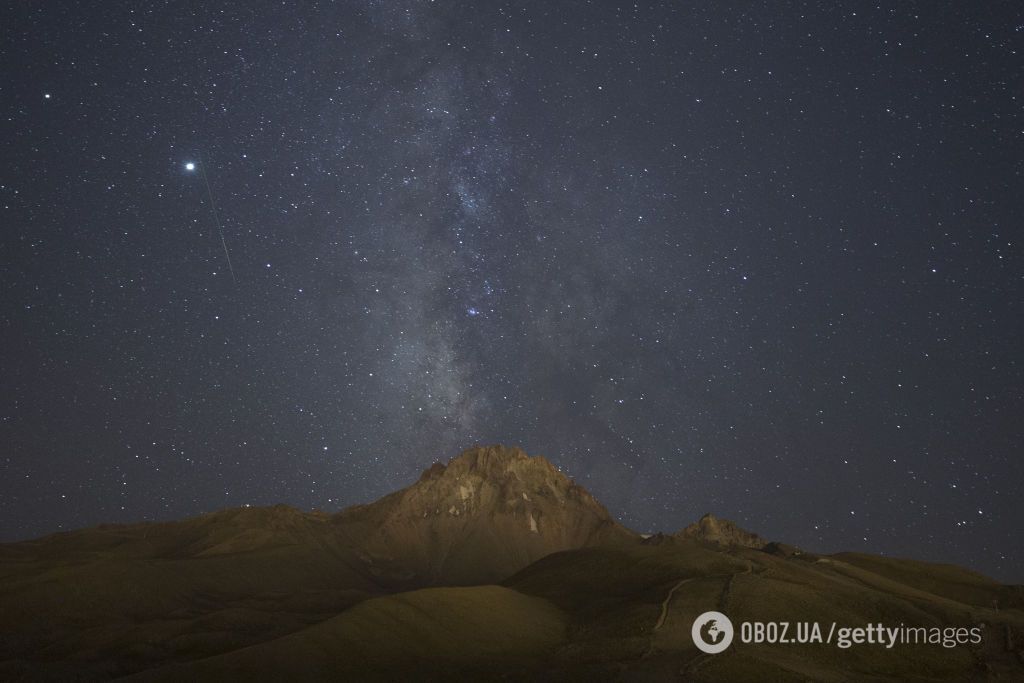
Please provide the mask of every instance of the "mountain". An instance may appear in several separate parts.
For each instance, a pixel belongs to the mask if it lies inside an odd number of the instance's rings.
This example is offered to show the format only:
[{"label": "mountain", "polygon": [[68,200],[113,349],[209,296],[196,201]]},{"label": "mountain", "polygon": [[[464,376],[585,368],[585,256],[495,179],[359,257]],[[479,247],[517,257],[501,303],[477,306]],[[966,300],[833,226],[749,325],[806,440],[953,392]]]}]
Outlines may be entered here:
[{"label": "mountain", "polygon": [[410,582],[419,585],[484,583],[498,581],[552,552],[635,539],[635,534],[619,525],[587,491],[573,482],[543,457],[529,457],[520,449],[497,446],[470,448],[446,465],[438,463],[427,469],[416,483],[374,503],[345,509],[333,520],[338,536],[357,549],[372,574],[385,583]]},{"label": "mountain", "polygon": [[[641,537],[618,524],[598,502],[545,459],[500,446],[470,448],[446,464],[431,465],[416,482],[377,501],[329,514],[280,506],[226,510],[176,522],[96,527],[0,546],[0,680],[271,680],[289,677],[305,680],[822,680],[1024,680],[1024,591],[956,567],[858,554],[816,555],[765,539],[709,514],[676,534]],[[929,645],[883,648],[735,643],[720,656],[697,652],[689,632],[695,616],[713,608],[740,620],[906,625],[934,628],[981,626],[983,642],[953,649]]]},{"label": "mountain", "polygon": [[684,538],[692,538],[728,547],[742,547],[758,549],[762,549],[769,545],[767,541],[756,534],[739,528],[736,524],[728,520],[718,518],[711,514],[705,514],[696,522],[686,527],[675,535]]}]

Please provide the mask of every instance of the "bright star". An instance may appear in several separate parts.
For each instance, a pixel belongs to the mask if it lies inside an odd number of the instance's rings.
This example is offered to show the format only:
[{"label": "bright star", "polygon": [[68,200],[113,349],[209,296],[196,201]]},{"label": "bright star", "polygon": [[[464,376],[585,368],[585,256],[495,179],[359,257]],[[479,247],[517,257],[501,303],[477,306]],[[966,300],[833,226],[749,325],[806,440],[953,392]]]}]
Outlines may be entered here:
[{"label": "bright star", "polygon": [[195,164],[192,162],[187,162],[185,165],[185,169],[188,171],[194,171],[195,169]]}]

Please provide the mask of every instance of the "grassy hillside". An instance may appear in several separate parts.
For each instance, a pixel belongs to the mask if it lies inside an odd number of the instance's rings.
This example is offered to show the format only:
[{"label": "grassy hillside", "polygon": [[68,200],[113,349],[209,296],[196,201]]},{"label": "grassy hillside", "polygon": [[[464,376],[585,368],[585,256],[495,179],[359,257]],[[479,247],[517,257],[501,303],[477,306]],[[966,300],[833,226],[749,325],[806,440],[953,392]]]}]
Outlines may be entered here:
[{"label": "grassy hillside", "polygon": [[380,679],[401,680],[447,680],[456,674],[469,678],[485,677],[499,672],[522,676],[532,676],[565,638],[566,616],[550,602],[498,586],[427,589],[367,600],[336,617],[268,643],[255,645],[224,655],[146,672],[129,680],[162,681],[284,680],[324,681]]},{"label": "grassy hillside", "polygon": [[[675,678],[682,672],[692,680],[892,680],[1016,680],[1024,678],[1020,647],[1024,626],[1024,611],[979,606],[1010,589],[961,569],[931,566],[881,558],[860,558],[863,565],[876,564],[878,572],[837,558],[781,557],[751,549],[724,549],[693,542],[627,549],[591,549],[550,555],[508,580],[507,585],[528,594],[546,597],[570,615],[570,637],[551,665],[568,676],[585,672],[593,676]],[[689,630],[696,616],[707,610],[722,610],[738,625],[740,621],[837,622],[841,626],[863,626],[875,623],[932,627],[985,625],[983,645],[950,649],[928,645],[839,649],[822,644],[750,645],[736,641],[725,653],[713,656],[700,653],[693,645]],[[1007,648],[1007,633],[1011,635],[1016,651]]]},{"label": "grassy hillside", "polygon": [[169,660],[188,659],[226,651],[282,635],[330,617],[381,590],[357,570],[358,563],[348,550],[332,542],[325,520],[283,506],[269,509],[231,510],[182,522],[104,527],[56,535],[0,548],[0,679],[28,670],[35,675],[77,675],[102,678],[128,673]]}]

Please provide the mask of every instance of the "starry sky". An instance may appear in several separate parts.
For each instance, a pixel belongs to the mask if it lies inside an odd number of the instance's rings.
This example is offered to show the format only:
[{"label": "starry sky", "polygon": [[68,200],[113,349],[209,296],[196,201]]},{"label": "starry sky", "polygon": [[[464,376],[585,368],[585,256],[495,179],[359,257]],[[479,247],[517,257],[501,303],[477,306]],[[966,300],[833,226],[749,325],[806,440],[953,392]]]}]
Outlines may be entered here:
[{"label": "starry sky", "polygon": [[230,506],[278,503],[329,510],[371,500],[415,480],[421,470],[473,444],[502,442],[548,456],[633,529],[673,531],[710,511],[767,536],[818,551],[856,550],[959,563],[1008,581],[1024,582],[1024,452],[1022,350],[1024,283],[1020,246],[1024,11],[1013,2],[479,2],[370,0],[346,2],[10,3],[2,10],[0,52],[0,540],[14,540],[98,523],[172,519]]}]

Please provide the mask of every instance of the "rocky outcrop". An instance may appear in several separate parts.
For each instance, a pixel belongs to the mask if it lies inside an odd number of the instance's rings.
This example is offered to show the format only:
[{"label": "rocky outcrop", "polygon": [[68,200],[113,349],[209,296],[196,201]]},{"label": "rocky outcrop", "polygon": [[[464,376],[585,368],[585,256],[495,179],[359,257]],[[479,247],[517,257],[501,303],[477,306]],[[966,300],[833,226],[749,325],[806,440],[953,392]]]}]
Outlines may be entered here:
[{"label": "rocky outcrop", "polygon": [[727,547],[745,547],[757,549],[763,549],[768,545],[768,541],[754,533],[744,530],[731,521],[718,518],[710,514],[705,514],[696,522],[686,527],[675,535],[680,538],[692,538]]}]

